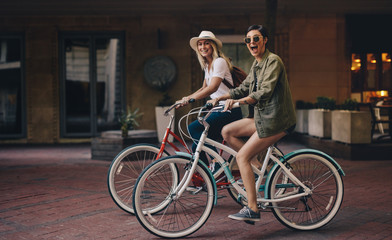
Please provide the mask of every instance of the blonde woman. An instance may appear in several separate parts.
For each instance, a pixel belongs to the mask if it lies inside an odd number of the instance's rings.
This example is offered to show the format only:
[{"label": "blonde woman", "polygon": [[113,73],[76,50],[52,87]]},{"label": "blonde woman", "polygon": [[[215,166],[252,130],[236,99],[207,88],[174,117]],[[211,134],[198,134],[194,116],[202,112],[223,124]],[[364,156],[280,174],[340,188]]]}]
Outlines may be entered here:
[{"label": "blonde woman", "polygon": [[[233,86],[233,81],[231,76],[232,64],[222,51],[222,42],[210,31],[202,31],[198,37],[193,37],[190,41],[191,48],[196,52],[199,62],[204,73],[204,79],[202,87],[195,92],[177,101],[181,103],[181,106],[187,105],[190,99],[200,100],[209,97],[212,99],[222,96],[228,93],[229,89],[222,81],[225,79]],[[227,124],[242,118],[241,110],[238,108],[230,112],[216,112],[212,114],[207,121],[210,125],[209,138],[216,140],[221,139],[221,129]],[[194,121],[187,127],[193,139],[199,139],[204,128],[198,121]],[[208,161],[205,154],[201,154],[200,157],[208,166]],[[221,166],[213,164],[212,167],[213,172]],[[195,142],[192,147],[193,151],[197,148]],[[219,104],[224,105],[226,101],[220,101]]]}]

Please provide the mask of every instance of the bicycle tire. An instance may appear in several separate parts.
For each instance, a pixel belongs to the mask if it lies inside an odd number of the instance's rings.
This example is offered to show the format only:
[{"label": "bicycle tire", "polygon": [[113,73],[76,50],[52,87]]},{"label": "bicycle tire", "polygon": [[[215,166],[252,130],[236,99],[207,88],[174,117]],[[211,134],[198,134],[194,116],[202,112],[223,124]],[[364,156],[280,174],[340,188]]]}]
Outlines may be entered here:
[{"label": "bicycle tire", "polygon": [[[237,190],[230,184],[227,190],[229,194],[235,202],[236,202],[242,206],[243,206],[247,205],[247,201],[243,198],[239,199]],[[236,160],[235,160],[232,155],[229,160],[229,168],[236,181],[237,181],[241,178]],[[279,148],[275,147],[275,151],[272,154],[278,158],[282,157],[284,155],[282,151]],[[267,171],[268,171],[272,168],[275,163],[274,162],[270,160],[267,167]],[[265,173],[266,177],[267,173]]]},{"label": "bicycle tire", "polygon": [[[334,165],[327,159],[320,155],[311,153],[304,153],[295,155],[286,160],[286,164],[292,173],[304,184],[311,189],[312,193],[308,196],[296,198],[280,202],[272,203],[272,211],[275,217],[284,225],[289,228],[299,230],[314,230],[322,227],[329,223],[335,216],[339,210],[343,200],[344,188],[342,177]],[[278,199],[296,191],[302,191],[301,187],[297,186],[289,188],[285,188],[278,185],[281,181],[289,184],[294,185],[281,168],[277,167],[271,175],[271,181],[269,185],[269,196],[273,199]]]},{"label": "bicycle tire", "polygon": [[[208,169],[205,165],[198,163],[194,174],[198,175],[198,179],[203,181],[192,181],[189,186],[200,187],[197,193],[193,188],[185,190],[178,200],[173,192],[175,184],[173,184],[173,170],[169,169],[171,165],[176,165],[181,180],[188,171],[191,162],[189,158],[182,156],[169,156],[158,160],[145,169],[138,179],[135,188],[133,196],[133,204],[136,216],[140,224],[149,232],[157,236],[167,238],[179,238],[187,236],[195,232],[202,227],[209,217],[212,211],[214,203],[214,188],[212,179]],[[164,202],[165,208],[159,212],[156,211],[156,206],[161,206]],[[147,209],[151,209],[155,212],[154,216]]]},{"label": "bicycle tire", "polygon": [[[121,151],[113,160],[108,170],[107,183],[110,196],[119,208],[130,214],[134,214],[132,199],[133,190],[137,179],[141,172],[150,164],[155,160],[161,148],[151,144],[136,144],[128,147]],[[169,155],[165,150],[162,156],[167,156]]]}]

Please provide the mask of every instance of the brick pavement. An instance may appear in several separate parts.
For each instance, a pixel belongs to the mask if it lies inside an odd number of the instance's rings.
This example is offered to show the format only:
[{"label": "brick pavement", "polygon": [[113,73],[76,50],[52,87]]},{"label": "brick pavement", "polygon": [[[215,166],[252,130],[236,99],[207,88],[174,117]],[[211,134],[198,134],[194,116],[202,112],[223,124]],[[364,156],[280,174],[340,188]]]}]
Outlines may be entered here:
[{"label": "brick pavement", "polygon": [[[0,146],[0,239],[148,239],[156,238],[141,227],[134,216],[125,213],[114,204],[107,191],[106,176],[110,162],[90,159],[91,154],[89,145],[53,146]],[[279,223],[270,212],[262,212],[262,220],[253,226],[228,219],[227,215],[237,211],[240,207],[223,191],[218,193],[227,196],[219,200],[207,224],[188,238],[207,239],[392,239],[392,189],[389,185],[392,181],[392,161],[353,161],[338,159],[346,174],[344,178],[345,190],[344,202],[338,214],[329,225],[317,231],[303,232],[290,230]],[[305,146],[286,141],[278,145],[285,153]]]}]

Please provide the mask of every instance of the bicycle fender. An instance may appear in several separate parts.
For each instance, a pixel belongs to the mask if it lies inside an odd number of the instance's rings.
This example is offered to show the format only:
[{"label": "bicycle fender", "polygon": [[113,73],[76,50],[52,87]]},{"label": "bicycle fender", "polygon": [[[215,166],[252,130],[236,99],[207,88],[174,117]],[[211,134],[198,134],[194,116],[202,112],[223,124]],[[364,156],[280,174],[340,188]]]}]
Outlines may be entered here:
[{"label": "bicycle fender", "polygon": [[[217,195],[218,197],[217,191],[217,187],[215,179],[213,176],[212,172],[210,171],[208,167],[204,162],[199,159],[199,163],[198,164],[202,165],[205,169],[207,173],[210,177],[212,179],[214,191],[214,205],[218,204],[217,203]],[[188,158],[193,159],[193,155],[189,153],[183,152],[179,152],[175,151],[175,154],[180,156]]]},{"label": "bicycle fender", "polygon": [[[337,170],[341,176],[345,176],[345,174],[342,168],[341,167],[332,157],[325,153],[318,150],[312,149],[300,149],[289,153],[278,159],[282,162],[286,161],[285,160],[300,154],[304,154],[308,153],[315,154],[321,156],[325,158],[336,167]],[[266,180],[265,185],[264,195],[265,199],[269,199],[269,187],[272,173],[274,173],[279,166],[276,162],[275,164],[269,172]]]},{"label": "bicycle fender", "polygon": [[[135,144],[127,147],[121,150],[113,159],[113,160],[116,159],[124,152],[132,148],[142,146],[148,146],[153,147],[159,150],[161,148],[153,144],[147,143],[137,143],[139,144]],[[164,152],[167,156],[171,156],[170,155],[165,149]]]},{"label": "bicycle fender", "polygon": [[345,174],[342,168],[341,167],[332,157],[325,153],[321,151],[313,149],[300,149],[295,151],[294,151],[287,154],[282,158],[286,159],[291,158],[291,157],[299,154],[303,154],[310,153],[315,154],[321,156],[325,158],[335,166],[341,176],[345,176]]}]

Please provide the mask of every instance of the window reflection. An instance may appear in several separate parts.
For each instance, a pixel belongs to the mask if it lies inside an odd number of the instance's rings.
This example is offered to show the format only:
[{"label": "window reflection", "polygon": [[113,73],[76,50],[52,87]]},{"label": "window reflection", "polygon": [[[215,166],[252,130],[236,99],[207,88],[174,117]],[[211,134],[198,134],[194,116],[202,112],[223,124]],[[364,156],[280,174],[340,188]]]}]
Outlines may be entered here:
[{"label": "window reflection", "polygon": [[101,131],[119,129],[117,118],[120,114],[122,109],[122,74],[123,62],[121,52],[121,41],[119,37],[103,36],[99,34],[80,34],[84,37],[72,36],[63,37],[64,46],[63,50],[64,56],[64,75],[65,88],[63,91],[63,111],[62,134],[64,137],[81,136],[89,137],[99,135]]},{"label": "window reflection", "polygon": [[391,57],[390,53],[382,53],[382,88],[387,89],[391,89],[392,87],[392,78],[391,61]]},{"label": "window reflection", "polygon": [[17,136],[22,137],[23,133],[22,100],[22,82],[21,61],[22,49],[21,38],[15,37],[10,37],[6,38],[0,36],[0,137],[8,137]]},{"label": "window reflection", "polygon": [[354,53],[351,57],[351,70],[352,88],[354,90],[358,90],[362,88],[361,65],[361,58],[360,54]]},{"label": "window reflection", "polygon": [[217,35],[218,38],[222,40],[223,44],[222,50],[227,57],[231,59],[233,64],[241,68],[247,73],[248,73],[254,60],[254,59],[247,48],[243,40],[243,35]]},{"label": "window reflection", "polygon": [[90,108],[91,104],[90,99],[90,77],[89,73],[90,69],[89,57],[89,39],[67,39],[65,42],[65,66],[66,70],[65,79],[65,102],[66,106],[65,110],[66,118],[66,132],[71,133],[87,133],[91,131],[90,125]]},{"label": "window reflection", "polygon": [[376,73],[377,75],[376,68],[377,60],[375,54],[371,53],[369,53],[366,55],[367,59],[367,70],[366,68],[367,76],[366,80],[367,88],[370,89],[375,89],[376,87]]},{"label": "window reflection", "polygon": [[101,131],[111,129],[115,129],[117,124],[116,117],[120,115],[121,108],[120,89],[121,81],[119,59],[120,54],[119,47],[119,39],[114,38],[110,39],[97,39],[95,44],[96,48],[97,82],[96,90],[97,112],[98,131]]},{"label": "window reflection", "polygon": [[[351,53],[351,83],[352,93],[359,93],[362,97],[362,101],[368,101],[372,99],[385,97],[385,93],[392,92],[392,73],[391,52],[384,52],[380,53]],[[381,95],[376,93],[382,93]]]}]

